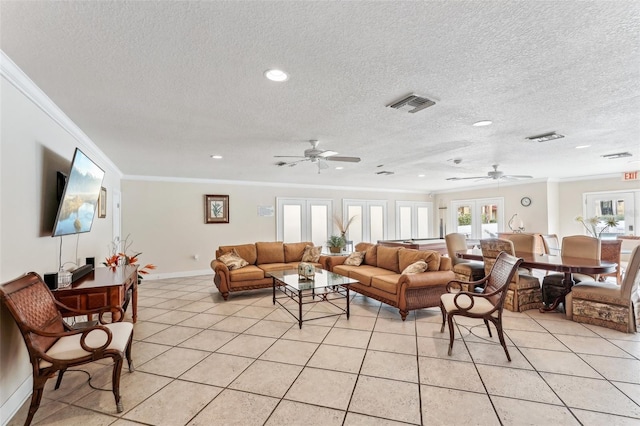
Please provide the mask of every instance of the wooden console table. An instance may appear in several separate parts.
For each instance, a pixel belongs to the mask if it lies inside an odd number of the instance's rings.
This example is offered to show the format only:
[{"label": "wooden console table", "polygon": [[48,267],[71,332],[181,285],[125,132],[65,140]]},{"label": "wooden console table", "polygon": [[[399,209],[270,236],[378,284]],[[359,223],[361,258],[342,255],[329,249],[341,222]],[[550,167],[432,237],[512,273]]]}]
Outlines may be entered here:
[{"label": "wooden console table", "polygon": [[[137,266],[130,266],[118,267],[115,272],[108,268],[98,268],[89,274],[65,288],[61,288],[51,291],[57,301],[69,307],[82,310],[99,308],[107,306],[122,307],[128,290],[132,289],[131,301],[133,322],[137,322]],[[73,316],[73,312],[61,310],[63,317]]]}]

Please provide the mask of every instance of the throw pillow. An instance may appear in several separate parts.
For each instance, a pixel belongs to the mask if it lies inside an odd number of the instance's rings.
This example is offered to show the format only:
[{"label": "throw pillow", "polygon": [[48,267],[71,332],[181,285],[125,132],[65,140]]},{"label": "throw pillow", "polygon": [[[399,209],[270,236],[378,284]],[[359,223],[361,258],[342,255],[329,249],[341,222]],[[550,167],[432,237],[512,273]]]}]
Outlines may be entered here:
[{"label": "throw pillow", "polygon": [[304,251],[301,262],[310,262],[317,263],[320,257],[322,248],[321,246],[315,247],[308,245],[307,245],[304,250]]},{"label": "throw pillow", "polygon": [[344,265],[356,266],[360,266],[364,260],[365,252],[356,252],[358,251],[351,253],[347,258],[344,263]]},{"label": "throw pillow", "polygon": [[426,262],[421,260],[420,260],[406,267],[402,272],[402,274],[412,274],[424,272],[427,270],[428,266]]},{"label": "throw pillow", "polygon": [[221,256],[217,260],[225,264],[229,270],[240,269],[250,264],[247,261],[238,255],[237,251],[234,248],[232,251]]}]

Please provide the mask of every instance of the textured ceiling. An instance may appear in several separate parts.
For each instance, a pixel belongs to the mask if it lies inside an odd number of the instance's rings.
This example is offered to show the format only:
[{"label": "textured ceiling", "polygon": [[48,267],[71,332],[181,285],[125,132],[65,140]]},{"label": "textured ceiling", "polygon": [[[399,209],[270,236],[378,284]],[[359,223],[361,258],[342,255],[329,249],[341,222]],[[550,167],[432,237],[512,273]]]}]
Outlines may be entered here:
[{"label": "textured ceiling", "polygon": [[[0,2],[0,48],[128,175],[237,180],[433,191],[480,185],[472,180],[450,182],[447,177],[485,175],[495,163],[507,174],[528,175],[541,179],[606,174],[639,169],[640,149],[640,1],[601,1],[311,2],[127,2],[5,1]],[[360,163],[344,163],[344,170],[327,169],[318,174],[316,165],[305,162],[294,167],[277,167],[274,155],[302,155],[310,139],[320,139],[320,147],[363,158]],[[412,91],[436,101],[436,105],[413,115],[384,106]],[[262,73],[273,66],[289,72],[290,80],[284,83],[269,82]],[[525,137],[551,131],[567,137],[546,143],[530,142]],[[600,155],[629,150],[634,157],[608,161]],[[471,123],[488,118],[494,125],[474,128]],[[374,174],[381,169],[396,172],[389,177]],[[221,154],[224,160],[210,160],[210,154]],[[592,145],[576,151],[577,145]],[[463,159],[457,166],[451,159]]]}]

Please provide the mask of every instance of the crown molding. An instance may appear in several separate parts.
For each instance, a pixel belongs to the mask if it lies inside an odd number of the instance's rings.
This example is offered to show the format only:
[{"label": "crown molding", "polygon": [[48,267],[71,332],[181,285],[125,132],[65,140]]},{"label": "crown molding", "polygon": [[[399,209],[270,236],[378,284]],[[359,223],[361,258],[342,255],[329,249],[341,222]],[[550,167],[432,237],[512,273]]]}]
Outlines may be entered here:
[{"label": "crown molding", "polygon": [[37,107],[76,140],[94,159],[98,158],[100,162],[108,167],[121,178],[123,174],[120,170],[80,128],[47,96],[15,63],[0,49],[0,76],[2,77],[32,102]]}]

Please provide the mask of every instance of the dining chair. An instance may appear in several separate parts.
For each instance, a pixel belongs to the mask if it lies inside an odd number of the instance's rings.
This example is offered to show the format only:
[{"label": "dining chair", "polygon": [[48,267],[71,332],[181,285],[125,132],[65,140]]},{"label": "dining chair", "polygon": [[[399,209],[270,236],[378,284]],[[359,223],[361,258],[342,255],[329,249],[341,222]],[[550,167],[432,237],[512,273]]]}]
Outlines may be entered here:
[{"label": "dining chair", "polygon": [[[468,260],[457,257],[456,252],[462,251],[466,251],[468,247],[465,234],[460,233],[450,233],[445,236],[445,240],[448,254],[452,261],[452,268],[457,280],[464,282],[469,282],[481,280],[485,275],[485,270],[483,262]],[[464,290],[473,291],[465,283]]]},{"label": "dining chair", "polygon": [[451,356],[455,336],[453,319],[455,315],[483,319],[488,331],[489,336],[492,337],[489,321],[493,323],[497,331],[499,340],[509,362],[511,359],[504,339],[502,323],[502,314],[507,293],[507,288],[517,272],[518,267],[523,260],[510,255],[502,251],[495,259],[489,273],[481,280],[472,284],[484,286],[482,293],[461,291],[461,287],[464,282],[458,281],[452,281],[447,284],[447,293],[441,295],[440,302],[442,317],[441,333],[444,332],[445,322],[448,322],[450,340],[449,344],[448,355]]},{"label": "dining chair", "polygon": [[[129,371],[133,371],[131,352],[133,324],[129,322],[124,322],[124,312],[121,308],[107,307],[91,310],[75,310],[56,301],[51,292],[38,274],[31,272],[0,286],[0,299],[17,324],[28,350],[33,372],[33,391],[25,426],[30,425],[42,399],[46,381],[58,373],[55,389],[59,387],[64,373],[68,368],[108,358],[113,359],[112,389],[115,399],[117,412],[123,411],[119,388],[123,360],[126,355],[129,367]],[[97,314],[99,324],[82,329],[73,329],[62,319],[60,308],[73,312],[76,316]],[[120,314],[120,322],[107,322],[117,310]]]},{"label": "dining chair", "polygon": [[[581,235],[563,237],[562,241],[560,254],[564,257],[570,257],[596,260],[601,261],[601,240],[597,238]],[[543,302],[547,306],[551,305],[556,298],[561,295],[564,289],[564,274],[559,273],[557,274],[550,274],[544,277],[542,285]],[[597,280],[599,276],[579,273],[574,273],[572,277],[575,283],[587,280]]]},{"label": "dining chair", "polygon": [[542,237],[544,252],[544,254],[551,255],[560,255],[560,245],[559,240],[557,234],[546,234],[548,235],[543,234]]},{"label": "dining chair", "polygon": [[[530,257],[535,255],[536,251],[536,237],[534,234],[520,233],[501,233],[498,238],[509,240],[513,242],[515,253],[515,255],[521,257],[521,256]],[[530,274],[532,274],[532,269],[528,268],[520,268],[526,270]]]},{"label": "dining chair", "polygon": [[635,333],[638,328],[638,319],[634,316],[640,300],[639,288],[640,282],[640,246],[636,246],[632,252],[629,263],[628,270],[625,274],[621,285],[608,282],[584,281],[573,286],[571,292],[566,296],[567,316],[577,322],[596,325],[629,333]]},{"label": "dining chair", "polygon": [[[542,294],[539,279],[527,273],[526,269],[519,268],[508,287],[505,302],[505,309],[516,312],[520,312],[531,309],[536,309],[542,307]],[[481,249],[485,267],[485,274],[489,273],[499,254],[503,251],[513,256],[516,256],[515,249],[512,241],[502,239],[493,238],[480,240]]]},{"label": "dining chair", "polygon": [[622,280],[620,261],[621,263],[621,250],[623,241],[619,239],[614,240],[601,240],[601,260],[616,263],[616,271],[611,273],[598,275],[599,281],[605,281],[607,276],[611,276],[615,277],[616,284],[620,285]]},{"label": "dining chair", "polygon": [[633,250],[636,246],[640,245],[640,236],[618,235],[616,238],[622,240],[620,260],[621,273],[623,277],[627,269],[628,264],[630,260],[630,255]]}]

